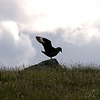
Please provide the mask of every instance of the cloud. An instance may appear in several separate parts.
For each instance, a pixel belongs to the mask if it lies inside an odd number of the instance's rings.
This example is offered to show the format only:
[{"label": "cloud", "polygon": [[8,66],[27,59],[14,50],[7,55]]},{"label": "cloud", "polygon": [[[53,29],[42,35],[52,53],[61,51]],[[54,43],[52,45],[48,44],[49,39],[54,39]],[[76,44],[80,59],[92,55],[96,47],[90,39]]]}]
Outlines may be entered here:
[{"label": "cloud", "polygon": [[[59,42],[59,37],[63,44],[63,48],[67,49],[66,45],[69,44],[75,46],[82,46],[89,45],[93,43],[96,44],[100,44],[100,22],[99,24],[100,18],[100,0],[49,0],[4,0],[0,0],[0,53],[1,57],[0,58],[0,62],[6,63],[9,64],[15,64],[16,62],[20,63],[24,63],[31,62],[35,56],[36,52],[39,57],[39,54],[37,53],[40,49],[36,51],[35,52],[34,46],[36,45],[37,48],[37,44],[35,44],[35,41],[30,40],[31,35],[33,36],[34,40],[35,40],[34,36],[38,34],[44,36],[48,35],[48,37],[53,37],[51,38],[55,40],[55,44]],[[40,58],[43,59],[42,58],[42,54]],[[39,58],[34,59],[36,60],[37,59],[38,60]],[[54,39],[57,38],[56,40]]]},{"label": "cloud", "polygon": [[79,45],[90,44],[91,42],[98,43],[100,44],[100,29],[99,29],[97,24],[95,23],[93,24],[84,24],[77,27],[72,28],[74,27],[69,27],[65,29],[63,29],[63,32],[62,37],[63,37],[65,42],[70,43],[77,45]]},{"label": "cloud", "polygon": [[2,0],[4,1],[0,1],[0,10],[1,14],[0,19],[5,20],[12,20],[16,22],[19,26],[21,31],[35,32],[39,32],[54,31],[59,28],[76,27],[80,26],[80,25],[93,22],[93,23],[100,17],[99,10],[100,9],[99,2],[100,4],[99,0],[93,1],[95,0],[88,0],[88,3],[87,0],[51,0],[36,0],[21,0],[23,1],[17,0],[9,0],[9,3],[8,0]]},{"label": "cloud", "polygon": [[[100,7],[100,3],[99,0],[95,1],[95,0],[86,0],[82,1],[84,0],[49,0],[51,1],[45,0],[41,0],[43,1],[37,0],[22,0],[24,1],[16,0],[9,0],[9,3],[7,0],[3,0],[0,4],[1,4],[1,19],[4,20],[9,20],[13,21],[17,23],[19,29],[18,30],[23,32],[27,32],[29,34],[41,33],[50,32],[53,34],[59,34],[56,32],[59,28],[65,31],[64,33],[60,33],[62,34],[62,38],[64,38],[65,42],[67,42],[80,45],[89,43],[93,41],[93,40],[97,40],[98,43],[99,41],[99,28],[98,30],[99,25],[96,25],[99,23],[96,23],[98,19],[99,21],[100,15],[99,11]],[[6,6],[3,6],[4,5]]]},{"label": "cloud", "polygon": [[72,0],[41,0],[21,0],[23,1],[17,0],[9,0],[9,3],[8,0],[2,0],[4,1],[0,1],[0,5],[1,19],[3,20],[7,19],[15,21],[19,25],[21,30],[26,31],[34,32],[38,32],[53,31],[59,28],[65,28],[71,26],[71,27],[75,27],[88,22],[93,22],[100,17],[99,10],[100,9],[99,4],[99,0],[93,1],[95,0],[88,0],[88,3],[87,0],[74,0],[76,1]]},{"label": "cloud", "polygon": [[5,64],[11,65],[12,64],[19,64],[26,63],[28,64],[29,62],[29,58],[30,60],[34,58],[35,54],[35,50],[34,47],[33,47],[31,42],[29,36],[22,33],[19,33],[18,27],[16,23],[12,21],[3,21],[5,22],[1,22],[0,25],[0,31],[1,29],[0,34],[0,62],[4,63]]}]

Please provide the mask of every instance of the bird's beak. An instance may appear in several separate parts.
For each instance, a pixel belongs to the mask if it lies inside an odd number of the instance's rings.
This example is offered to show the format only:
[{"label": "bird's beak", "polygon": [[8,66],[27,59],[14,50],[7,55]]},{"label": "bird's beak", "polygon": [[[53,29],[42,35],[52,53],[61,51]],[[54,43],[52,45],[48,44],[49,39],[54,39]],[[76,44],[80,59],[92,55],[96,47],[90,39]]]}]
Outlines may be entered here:
[{"label": "bird's beak", "polygon": [[62,50],[61,51],[62,53]]}]

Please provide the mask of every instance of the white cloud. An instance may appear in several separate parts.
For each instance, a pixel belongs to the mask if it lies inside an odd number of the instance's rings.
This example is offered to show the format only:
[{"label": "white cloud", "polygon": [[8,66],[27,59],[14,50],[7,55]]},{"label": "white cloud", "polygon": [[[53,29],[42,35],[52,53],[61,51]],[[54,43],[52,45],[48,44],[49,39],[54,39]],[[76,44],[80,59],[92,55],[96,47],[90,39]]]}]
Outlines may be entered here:
[{"label": "white cloud", "polygon": [[23,24],[24,30],[25,28],[28,30],[41,32],[46,31],[53,31],[58,28],[65,28],[70,26],[72,27],[81,26],[79,25],[89,22],[90,24],[91,20],[93,22],[100,17],[99,10],[100,9],[99,5],[96,5],[100,2],[97,0],[98,1],[90,0],[83,0],[85,1],[81,0],[80,1],[78,0],[70,0],[72,1],[68,0],[41,0],[43,1],[37,0],[38,1],[33,0],[29,0],[28,2],[27,0],[27,6],[25,6],[27,9],[27,14],[29,15],[30,19],[29,18],[28,23],[31,23],[25,26],[27,27],[25,27]]},{"label": "white cloud", "polygon": [[0,2],[1,6],[1,13],[2,19],[8,19],[6,18],[16,21],[18,25],[19,25],[21,30],[23,30],[37,32],[53,31],[58,28],[65,28],[70,26],[73,27],[79,26],[82,24],[89,22],[93,22],[100,17],[99,11],[100,9],[100,1],[98,0],[78,0],[41,0],[22,0],[24,1],[16,0],[9,0],[9,2],[6,1],[8,0],[4,0]]},{"label": "white cloud", "polygon": [[2,22],[1,23],[1,27],[5,30],[9,32],[13,35],[14,39],[17,40],[19,39],[19,32],[18,27],[16,23],[12,21],[4,21]]},{"label": "white cloud", "polygon": [[[95,1],[95,0],[74,0],[37,0],[26,0],[22,1],[18,1],[16,5],[18,6],[15,6],[19,9],[20,7],[20,11],[18,10],[16,11],[17,19],[18,20],[15,20],[19,26],[20,30],[23,31],[27,31],[33,33],[33,34],[37,32],[49,32],[56,33],[55,31],[60,28],[64,29],[66,33],[62,34],[64,39],[71,43],[76,44],[85,44],[90,43],[93,39],[94,38],[98,40],[97,42],[99,42],[98,36],[99,38],[100,34],[99,36],[99,29],[98,31],[97,27],[94,27],[94,23],[96,25],[98,23],[95,23],[100,17],[100,12],[99,14],[100,6],[100,1],[98,0]],[[19,15],[21,16],[18,16]],[[82,42],[79,42],[80,41]]]},{"label": "white cloud", "polygon": [[0,36],[0,62],[4,63],[5,64],[11,65],[12,64],[18,64],[27,63],[27,64],[29,63],[29,59],[33,59],[35,55],[35,49],[34,49],[30,40],[29,36],[21,33],[20,34],[19,36],[19,32],[18,27],[16,23],[12,21],[5,21],[1,23],[0,24],[0,31],[1,29]]}]

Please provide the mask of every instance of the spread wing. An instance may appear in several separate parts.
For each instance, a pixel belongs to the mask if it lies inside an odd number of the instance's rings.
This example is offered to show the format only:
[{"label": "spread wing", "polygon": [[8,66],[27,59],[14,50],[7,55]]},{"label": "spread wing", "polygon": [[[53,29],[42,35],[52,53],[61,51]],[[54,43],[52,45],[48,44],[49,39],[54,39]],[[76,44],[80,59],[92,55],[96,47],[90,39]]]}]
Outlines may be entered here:
[{"label": "spread wing", "polygon": [[46,38],[41,37],[37,36],[36,37],[37,41],[42,44],[45,50],[45,52],[49,52],[55,49],[56,48],[52,47],[51,41]]}]

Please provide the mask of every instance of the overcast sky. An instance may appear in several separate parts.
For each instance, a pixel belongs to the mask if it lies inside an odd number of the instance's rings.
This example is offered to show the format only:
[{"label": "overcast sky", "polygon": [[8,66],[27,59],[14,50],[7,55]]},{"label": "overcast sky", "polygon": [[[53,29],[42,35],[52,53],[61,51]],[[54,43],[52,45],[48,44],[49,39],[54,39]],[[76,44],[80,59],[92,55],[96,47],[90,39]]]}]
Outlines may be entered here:
[{"label": "overcast sky", "polygon": [[100,62],[100,0],[0,0],[0,65],[4,64],[5,65],[9,66],[13,65],[30,64],[35,64],[41,62],[41,61],[49,59],[48,57],[41,53],[43,49],[42,45],[37,42],[35,38],[38,35],[44,37],[46,37],[52,41],[53,46],[57,47],[61,46],[63,50],[63,52],[58,54],[55,58],[60,62],[65,63],[69,62],[71,60],[74,62],[84,62],[84,63],[96,61],[96,62]]}]

